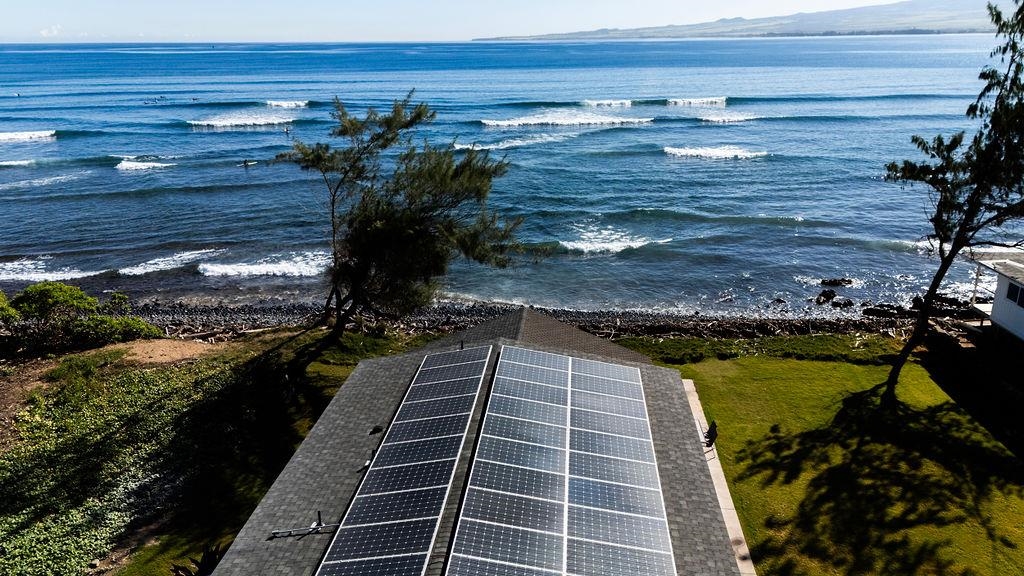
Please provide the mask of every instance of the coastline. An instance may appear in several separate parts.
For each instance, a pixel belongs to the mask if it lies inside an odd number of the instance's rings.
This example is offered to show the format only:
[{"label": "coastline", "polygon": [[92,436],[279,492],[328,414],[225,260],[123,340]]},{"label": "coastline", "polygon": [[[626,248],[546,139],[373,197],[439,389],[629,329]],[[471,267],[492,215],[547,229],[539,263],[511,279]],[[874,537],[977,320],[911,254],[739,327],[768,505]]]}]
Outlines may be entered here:
[{"label": "coastline", "polygon": [[[768,336],[824,333],[843,334],[865,332],[900,336],[911,324],[906,312],[896,317],[842,316],[773,317],[766,315],[719,315],[707,313],[680,314],[668,312],[633,310],[574,310],[530,306],[536,310],[591,333],[610,338],[637,336],[720,338],[752,338]],[[158,326],[170,337],[227,339],[248,332],[284,327],[310,327],[322,311],[322,304],[309,300],[290,301],[275,299],[239,304],[178,300],[170,302],[153,300],[135,304],[131,312]],[[465,329],[518,309],[518,305],[481,302],[440,301],[399,321],[387,322],[391,327],[409,334],[445,334]]]}]

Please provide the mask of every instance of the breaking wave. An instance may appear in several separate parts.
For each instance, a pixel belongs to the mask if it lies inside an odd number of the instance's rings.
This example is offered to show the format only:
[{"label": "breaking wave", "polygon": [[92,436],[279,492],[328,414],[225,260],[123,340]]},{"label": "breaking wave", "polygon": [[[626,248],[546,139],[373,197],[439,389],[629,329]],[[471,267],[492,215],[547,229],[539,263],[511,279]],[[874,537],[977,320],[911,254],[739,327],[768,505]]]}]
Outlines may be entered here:
[{"label": "breaking wave", "polygon": [[302,252],[297,253],[274,255],[253,262],[235,263],[201,263],[198,267],[199,272],[205,276],[220,277],[248,277],[267,276],[290,277],[311,277],[321,275],[330,263],[330,255],[326,252]]},{"label": "breaking wave", "polygon": [[640,118],[604,115],[600,114],[569,111],[552,111],[528,116],[504,120],[497,120],[485,119],[480,122],[486,126],[496,127],[551,126],[619,125],[652,123],[654,118]]},{"label": "breaking wave", "polygon": [[671,242],[672,238],[656,240],[641,236],[634,236],[623,230],[612,226],[579,225],[575,226],[578,236],[576,240],[565,240],[559,241],[560,245],[567,250],[579,252],[586,254],[613,254],[632,249],[637,249],[650,244],[665,244]]},{"label": "breaking wave", "polygon": [[167,257],[153,259],[138,265],[117,270],[119,274],[129,276],[137,276],[159,271],[168,270],[172,270],[203,259],[223,253],[225,250],[209,249],[183,252]]},{"label": "breaking wave", "polygon": [[759,119],[760,117],[748,114],[740,113],[723,113],[717,114],[702,116],[699,118],[703,122],[717,124],[721,124],[740,123]]},{"label": "breaking wave", "polygon": [[48,255],[36,258],[26,258],[8,262],[0,262],[0,281],[30,282],[61,281],[76,279],[96,275],[102,273],[97,271],[84,271],[77,269],[65,267],[49,270],[46,264],[53,258]]},{"label": "breaking wave", "polygon": [[126,158],[114,167],[118,170],[127,171],[139,171],[172,167],[177,164],[171,163],[165,163],[150,161],[139,161]]},{"label": "breaking wave", "polygon": [[749,159],[753,158],[764,157],[769,154],[765,151],[752,151],[735,146],[727,145],[729,146],[711,147],[686,147],[682,148],[670,147],[664,147],[664,153],[674,156],[689,158],[714,159]]},{"label": "breaking wave", "polygon": [[0,168],[4,168],[25,167],[34,165],[37,162],[34,160],[14,160],[10,161],[0,161]]},{"label": "breaking wave", "polygon": [[281,112],[269,112],[257,110],[247,110],[219,115],[208,118],[187,121],[191,126],[202,128],[237,128],[280,125],[294,122],[295,118],[291,115]]},{"label": "breaking wave", "polygon": [[634,104],[632,100],[618,100],[614,99],[596,100],[591,100],[583,100],[581,104],[585,106],[594,107],[630,107]]},{"label": "breaking wave", "polygon": [[577,136],[574,134],[563,134],[559,135],[547,134],[540,134],[540,135],[503,140],[495,143],[491,143],[455,144],[454,149],[459,150],[473,149],[482,150],[503,150],[541,144],[561,142]]},{"label": "breaking wave", "polygon": [[671,106],[707,107],[726,107],[729,98],[722,96],[724,97],[685,98],[673,99],[668,99],[667,104]]},{"label": "breaking wave", "polygon": [[0,132],[0,142],[15,142],[52,139],[56,137],[58,131],[54,130],[47,130],[43,131],[31,131],[9,132]]},{"label": "breaking wave", "polygon": [[311,102],[307,100],[297,101],[287,101],[269,100],[265,102],[268,107],[277,108],[307,108]]}]

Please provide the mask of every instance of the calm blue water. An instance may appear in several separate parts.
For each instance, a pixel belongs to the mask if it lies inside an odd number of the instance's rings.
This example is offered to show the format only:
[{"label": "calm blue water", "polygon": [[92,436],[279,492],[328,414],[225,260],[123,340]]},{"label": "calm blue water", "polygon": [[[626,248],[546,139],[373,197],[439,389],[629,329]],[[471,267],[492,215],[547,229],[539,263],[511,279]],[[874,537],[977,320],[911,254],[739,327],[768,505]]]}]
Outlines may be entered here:
[{"label": "calm blue water", "polygon": [[[554,256],[499,272],[459,262],[447,282],[448,295],[579,308],[651,308],[804,315],[823,278],[847,276],[857,283],[840,291],[852,299],[904,303],[924,285],[935,265],[918,243],[927,230],[925,190],[884,183],[884,163],[915,155],[909,136],[972,128],[962,113],[980,88],[977,77],[995,40],[986,35],[801,39],[715,40],[636,43],[313,45],[184,45],[0,46],[0,288],[10,292],[32,280],[73,280],[93,290],[125,289],[136,296],[200,293],[222,298],[315,293],[326,258],[323,189],[294,165],[268,163],[296,139],[312,142],[328,139],[332,97],[357,112],[398,99],[411,89],[438,111],[438,120],[421,135],[434,143],[488,147],[512,162],[510,174],[496,182],[491,205],[508,216],[524,216],[523,241],[558,246]],[[952,275],[949,291],[967,294],[973,284],[973,268],[964,264]],[[244,158],[259,164],[241,169]]]}]

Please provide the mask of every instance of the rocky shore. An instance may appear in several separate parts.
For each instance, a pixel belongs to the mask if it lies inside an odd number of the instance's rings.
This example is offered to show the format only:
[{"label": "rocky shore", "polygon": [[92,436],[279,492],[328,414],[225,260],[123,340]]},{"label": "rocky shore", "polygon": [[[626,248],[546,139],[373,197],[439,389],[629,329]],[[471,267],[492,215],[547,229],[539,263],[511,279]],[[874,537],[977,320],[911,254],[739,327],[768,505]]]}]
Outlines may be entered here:
[{"label": "rocky shore", "polygon": [[[851,314],[797,318],[775,318],[767,316],[715,316],[696,313],[687,315],[647,311],[587,311],[537,308],[554,318],[592,333],[608,337],[645,335],[654,336],[684,336],[718,338],[748,338],[764,336],[827,333],[876,332],[897,335],[909,328],[911,314],[904,310],[887,317]],[[243,333],[284,326],[310,326],[322,311],[321,305],[313,302],[287,302],[275,301],[237,305],[177,302],[166,303],[152,301],[133,306],[133,313],[162,328],[167,335],[185,338],[228,339]],[[517,306],[486,303],[440,302],[434,306],[420,311],[393,325],[400,330],[410,333],[447,333],[468,328],[515,310]]]}]

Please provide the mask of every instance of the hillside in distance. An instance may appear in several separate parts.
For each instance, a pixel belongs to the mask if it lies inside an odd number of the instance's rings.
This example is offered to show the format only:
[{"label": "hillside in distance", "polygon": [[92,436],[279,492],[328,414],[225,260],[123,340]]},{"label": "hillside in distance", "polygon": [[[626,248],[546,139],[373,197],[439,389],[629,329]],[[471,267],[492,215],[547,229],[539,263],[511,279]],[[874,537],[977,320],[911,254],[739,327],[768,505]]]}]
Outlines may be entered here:
[{"label": "hillside in distance", "polygon": [[[891,4],[754,19],[728,18],[706,23],[629,29],[611,29],[529,36],[486,38],[481,40],[524,41],[667,39],[677,38],[803,36],[890,34],[928,34],[990,32],[994,30],[988,16],[986,0],[906,0]],[[1010,3],[999,2],[1000,7]]]}]

